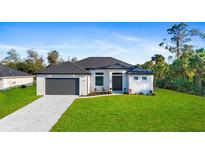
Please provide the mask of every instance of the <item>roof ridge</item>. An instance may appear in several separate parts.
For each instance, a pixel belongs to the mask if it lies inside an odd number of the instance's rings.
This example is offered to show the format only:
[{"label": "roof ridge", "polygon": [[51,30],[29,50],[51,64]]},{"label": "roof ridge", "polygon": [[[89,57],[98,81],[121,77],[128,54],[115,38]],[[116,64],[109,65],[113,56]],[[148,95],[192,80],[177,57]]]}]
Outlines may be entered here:
[{"label": "roof ridge", "polygon": [[61,63],[58,63],[60,64],[50,66],[46,68],[45,69],[38,72],[36,72],[36,74],[51,73],[51,74],[54,73],[60,73],[58,74],[65,73],[72,73],[77,74],[75,73],[79,74],[77,73],[82,74],[89,74],[91,73],[82,67],[78,65],[73,62],[69,61],[65,61]]},{"label": "roof ridge", "polygon": [[75,62],[67,61],[68,62],[73,64],[79,68],[89,73],[91,72],[88,71],[84,68],[76,64]]},{"label": "roof ridge", "polygon": [[102,57],[88,57],[83,59],[76,62],[74,63],[81,67],[85,69],[89,69],[106,68],[110,66],[113,66],[113,69],[116,64],[116,69],[120,69],[117,67],[122,66],[122,68],[126,69],[132,66],[133,66],[133,65],[118,59],[111,57],[104,57],[100,56]]},{"label": "roof ridge", "polygon": [[111,58],[113,57],[109,57],[97,56],[92,56],[94,57],[91,56],[89,57],[87,57],[77,61],[75,63],[85,60],[91,58]]},{"label": "roof ridge", "polygon": [[121,62],[129,65],[134,66],[134,65],[128,63],[118,59],[111,57],[113,59]]}]

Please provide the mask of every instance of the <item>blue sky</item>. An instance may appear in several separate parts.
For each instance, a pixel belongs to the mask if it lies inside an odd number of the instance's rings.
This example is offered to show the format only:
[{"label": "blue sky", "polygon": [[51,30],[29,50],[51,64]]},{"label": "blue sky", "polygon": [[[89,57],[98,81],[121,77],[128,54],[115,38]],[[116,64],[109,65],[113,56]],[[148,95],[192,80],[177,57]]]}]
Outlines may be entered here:
[{"label": "blue sky", "polygon": [[[143,23],[137,22],[139,23],[0,23],[0,59],[6,56],[7,51],[12,48],[16,49],[20,54],[23,59],[26,55],[26,50],[31,49],[37,50],[40,55],[46,58],[48,52],[52,50],[58,50],[62,58],[66,60],[68,56],[72,57],[75,56],[79,59],[85,58],[91,56],[109,56],[117,58],[132,64],[143,63],[151,58],[155,54],[161,54],[167,58],[172,54],[157,45],[164,39],[168,37],[166,30],[171,27],[174,23]],[[188,23],[190,28],[198,28],[205,32],[205,23]],[[196,48],[205,47],[205,42],[196,38],[193,41]]]}]

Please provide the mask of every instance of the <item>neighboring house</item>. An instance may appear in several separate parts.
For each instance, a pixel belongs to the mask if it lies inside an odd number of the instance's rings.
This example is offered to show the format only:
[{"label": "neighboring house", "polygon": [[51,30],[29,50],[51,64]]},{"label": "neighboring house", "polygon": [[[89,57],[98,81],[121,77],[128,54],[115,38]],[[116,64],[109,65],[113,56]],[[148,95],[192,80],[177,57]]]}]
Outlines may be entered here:
[{"label": "neighboring house", "polygon": [[88,58],[78,61],[75,63],[69,62],[65,62],[58,65],[52,66],[42,71],[37,73],[37,95],[86,95],[92,92],[99,92],[112,90],[114,92],[140,93],[148,93],[153,90],[153,73],[149,71],[138,68],[132,65],[122,61],[116,59],[111,57],[88,57]]},{"label": "neighboring house", "polygon": [[8,89],[12,87],[15,87],[23,85],[32,85],[33,83],[33,76],[29,74],[18,70],[12,69],[6,66],[2,65],[0,65],[0,90],[3,90]]}]

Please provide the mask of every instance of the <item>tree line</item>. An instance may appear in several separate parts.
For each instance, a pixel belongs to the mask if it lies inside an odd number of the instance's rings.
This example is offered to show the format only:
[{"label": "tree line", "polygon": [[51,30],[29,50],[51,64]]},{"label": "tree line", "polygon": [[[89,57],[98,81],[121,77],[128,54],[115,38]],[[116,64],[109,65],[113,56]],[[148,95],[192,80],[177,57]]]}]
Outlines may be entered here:
[{"label": "tree line", "polygon": [[73,58],[68,57],[67,60],[60,58],[59,52],[55,50],[48,52],[47,57],[47,65],[45,59],[41,56],[39,56],[38,52],[31,49],[26,51],[27,55],[27,57],[25,58],[21,58],[19,53],[14,49],[10,49],[7,53],[7,55],[4,59],[0,61],[0,64],[6,65],[6,66],[23,71],[31,74],[35,74],[35,73],[44,69],[50,66],[59,64],[65,61],[77,62],[77,57],[71,57]]},{"label": "tree line", "polygon": [[156,87],[170,89],[178,91],[183,92],[200,95],[205,95],[205,48],[194,49],[194,44],[190,44],[193,37],[198,37],[205,41],[205,33],[197,29],[189,29],[188,24],[184,23],[180,23],[174,25],[166,31],[170,37],[167,39],[162,39],[164,40],[158,45],[176,56],[168,56],[168,62],[165,61],[165,57],[161,55],[157,54],[152,57],[150,61],[148,61],[141,65],[138,64],[137,66],[145,69],[153,71],[155,73],[154,78],[155,78],[154,83]]}]

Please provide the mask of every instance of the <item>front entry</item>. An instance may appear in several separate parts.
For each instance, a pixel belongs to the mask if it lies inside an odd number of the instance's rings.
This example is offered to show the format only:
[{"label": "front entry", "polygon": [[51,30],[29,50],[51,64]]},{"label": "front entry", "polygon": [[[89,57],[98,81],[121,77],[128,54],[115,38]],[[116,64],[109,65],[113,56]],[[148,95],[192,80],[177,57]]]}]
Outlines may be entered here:
[{"label": "front entry", "polygon": [[115,75],[117,76],[113,75],[112,78],[112,85],[113,89],[112,87],[113,91],[122,91],[122,76],[120,75]]}]

